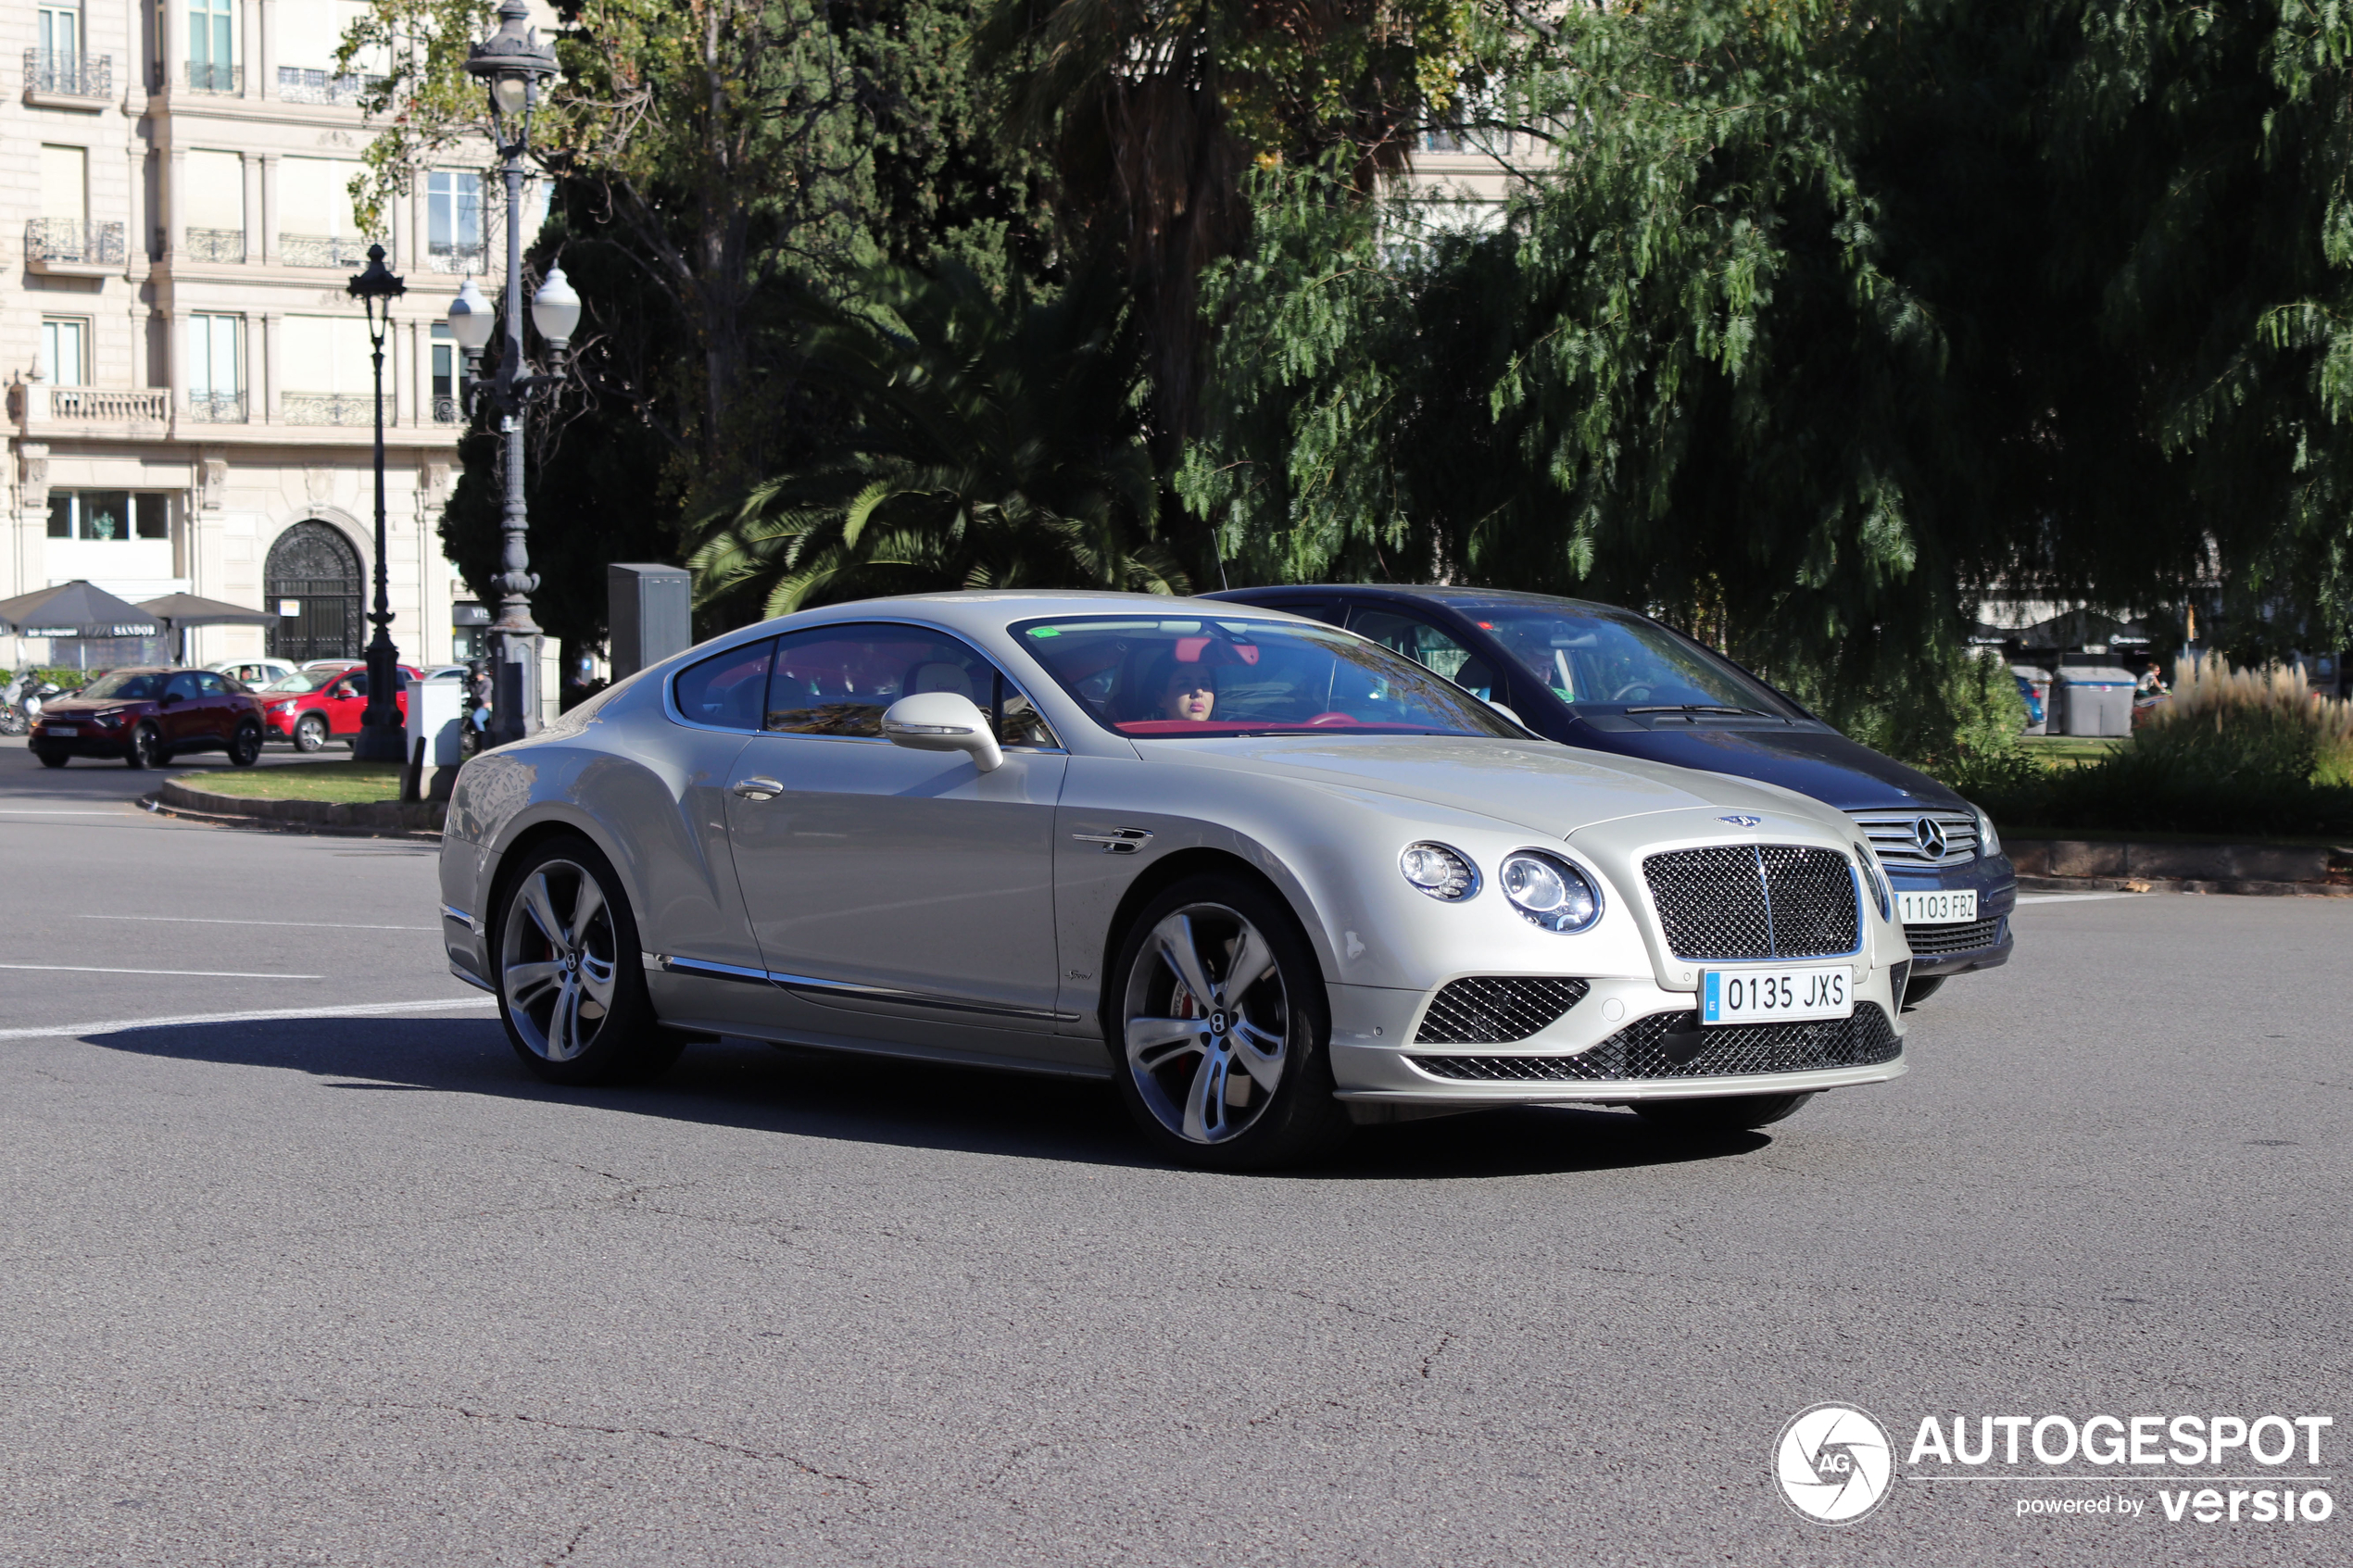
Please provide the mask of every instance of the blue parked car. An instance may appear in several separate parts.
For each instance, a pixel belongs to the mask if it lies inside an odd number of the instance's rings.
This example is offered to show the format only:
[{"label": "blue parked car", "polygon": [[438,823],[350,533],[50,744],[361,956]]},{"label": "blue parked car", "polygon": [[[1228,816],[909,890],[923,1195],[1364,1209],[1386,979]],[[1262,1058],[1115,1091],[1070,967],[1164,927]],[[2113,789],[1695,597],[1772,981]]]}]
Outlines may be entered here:
[{"label": "blue parked car", "polygon": [[1250,588],[1206,596],[1308,615],[1379,642],[1513,712],[1532,731],[1570,746],[1761,780],[1815,797],[1846,812],[1871,843],[1899,897],[1906,936],[1917,959],[1906,1000],[1918,1003],[1954,974],[1998,966],[2009,959],[2017,880],[1989,817],[1941,783],[1847,738],[1777,689],[1706,647],[1641,614],[1594,603],[1513,591],[1391,585]]}]

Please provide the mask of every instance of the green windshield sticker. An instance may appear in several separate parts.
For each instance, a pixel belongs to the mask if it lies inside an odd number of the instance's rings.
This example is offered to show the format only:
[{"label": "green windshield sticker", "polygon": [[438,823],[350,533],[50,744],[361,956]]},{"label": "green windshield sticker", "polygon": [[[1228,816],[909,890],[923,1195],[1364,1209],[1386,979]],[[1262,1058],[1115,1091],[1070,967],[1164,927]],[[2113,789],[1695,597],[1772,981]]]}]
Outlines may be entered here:
[{"label": "green windshield sticker", "polygon": [[1035,638],[1050,638],[1060,635],[1059,629],[1049,627],[1032,628],[1027,634]]}]

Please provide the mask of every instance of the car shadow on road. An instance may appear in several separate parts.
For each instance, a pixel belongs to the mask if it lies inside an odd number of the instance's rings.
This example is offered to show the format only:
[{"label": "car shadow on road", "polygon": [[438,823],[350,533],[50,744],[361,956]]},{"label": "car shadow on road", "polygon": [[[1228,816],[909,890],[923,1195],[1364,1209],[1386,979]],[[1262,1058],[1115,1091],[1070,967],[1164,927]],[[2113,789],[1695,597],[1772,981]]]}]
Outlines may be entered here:
[{"label": "car shadow on road", "polygon": [[[335,1092],[437,1092],[594,1106],[606,1110],[788,1135],[1114,1166],[1162,1165],[1138,1137],[1110,1085],[728,1039],[692,1046],[667,1075],[648,1085],[573,1089],[541,1083],[520,1063],[492,1019],[328,1018],[258,1021],[132,1029],[79,1037],[104,1048],[166,1059],[303,1072]],[[1669,1138],[1626,1111],[1529,1107],[1361,1130],[1333,1159],[1285,1176],[1323,1180],[1486,1178],[1658,1166],[1754,1151],[1770,1145],[1762,1134],[1700,1141]]]}]

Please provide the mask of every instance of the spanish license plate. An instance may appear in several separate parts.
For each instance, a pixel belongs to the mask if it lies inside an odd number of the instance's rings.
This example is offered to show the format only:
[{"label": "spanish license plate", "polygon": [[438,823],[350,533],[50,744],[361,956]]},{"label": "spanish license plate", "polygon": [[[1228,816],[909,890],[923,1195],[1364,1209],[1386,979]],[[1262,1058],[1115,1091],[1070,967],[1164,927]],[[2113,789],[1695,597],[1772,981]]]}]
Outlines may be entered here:
[{"label": "spanish license plate", "polygon": [[1952,891],[1902,892],[1897,895],[1899,921],[1906,925],[1939,926],[1974,922],[1978,918],[1978,897],[1976,889]]},{"label": "spanish license plate", "polygon": [[1701,992],[1701,1023],[1710,1025],[1848,1018],[1853,1014],[1853,971],[1843,965],[1703,972]]},{"label": "spanish license plate", "polygon": [[70,725],[53,725],[47,728],[46,733],[49,736],[69,738],[78,737],[78,727]]}]

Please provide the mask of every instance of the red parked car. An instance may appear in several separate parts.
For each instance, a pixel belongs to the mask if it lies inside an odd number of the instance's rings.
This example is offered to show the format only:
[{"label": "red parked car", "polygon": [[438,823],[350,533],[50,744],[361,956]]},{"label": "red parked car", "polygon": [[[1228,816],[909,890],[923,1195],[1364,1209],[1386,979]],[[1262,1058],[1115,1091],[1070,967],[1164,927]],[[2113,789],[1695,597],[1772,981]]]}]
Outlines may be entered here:
[{"label": "red parked car", "polygon": [[264,721],[261,700],[213,671],[189,669],[135,668],[107,671],[78,693],[45,703],[31,735],[30,747],[44,765],[57,769],[76,756],[124,760],[132,769],[164,766],[176,755],[212,750],[225,751],[233,764],[242,767],[255,764],[261,751]]},{"label": "red parked car", "polygon": [[[367,701],[368,673],[363,664],[346,667],[302,671],[267,687],[259,696],[270,738],[290,741],[298,751],[317,752],[332,739],[348,739],[358,736]],[[411,666],[400,665],[401,689],[395,696],[405,723],[407,706],[406,687],[422,679],[422,672]]]}]

